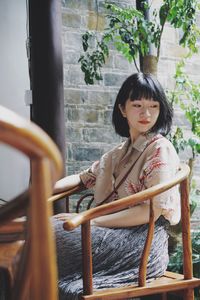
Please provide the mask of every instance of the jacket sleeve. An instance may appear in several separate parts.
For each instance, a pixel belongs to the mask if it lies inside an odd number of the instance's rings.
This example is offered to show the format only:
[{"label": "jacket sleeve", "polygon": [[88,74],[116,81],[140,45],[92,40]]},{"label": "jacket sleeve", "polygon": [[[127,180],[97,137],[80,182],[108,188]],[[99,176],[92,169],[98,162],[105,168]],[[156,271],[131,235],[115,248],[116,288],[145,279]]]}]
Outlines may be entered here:
[{"label": "jacket sleeve", "polygon": [[95,161],[89,168],[83,171],[79,174],[80,176],[80,178],[86,188],[89,189],[94,187],[96,182],[96,177],[99,171],[99,161]]},{"label": "jacket sleeve", "polygon": [[[180,163],[178,156],[173,146],[168,140],[161,143],[157,143],[153,146],[149,155],[144,165],[143,171],[140,180],[142,180],[145,188],[148,188],[155,185],[169,180],[174,177],[178,170]],[[180,198],[179,189],[177,185],[169,190],[159,195],[154,197],[153,201],[153,205],[156,207],[162,208],[162,213],[165,217],[165,218],[169,220],[171,224],[175,224],[179,222],[180,218]]]}]

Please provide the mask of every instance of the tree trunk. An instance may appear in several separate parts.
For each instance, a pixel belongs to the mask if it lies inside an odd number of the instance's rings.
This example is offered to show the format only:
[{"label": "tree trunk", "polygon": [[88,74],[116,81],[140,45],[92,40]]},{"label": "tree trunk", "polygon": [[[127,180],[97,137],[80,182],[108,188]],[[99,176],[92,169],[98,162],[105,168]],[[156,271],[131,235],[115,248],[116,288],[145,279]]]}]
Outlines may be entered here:
[{"label": "tree trunk", "polygon": [[191,189],[192,182],[193,172],[195,160],[195,158],[190,158],[188,162],[188,164],[190,168],[189,180],[190,188]]},{"label": "tree trunk", "polygon": [[[149,44],[149,51],[148,55],[144,56],[140,52],[139,58],[140,64],[140,68],[141,72],[148,73],[150,73],[157,77],[157,68],[158,60],[153,50],[154,48],[152,44]],[[151,20],[150,19],[149,10],[148,8],[145,8],[149,6],[149,1],[147,0],[142,1],[140,0],[136,0],[136,9],[142,13],[147,21]]]},{"label": "tree trunk", "polygon": [[150,73],[157,77],[157,67],[158,61],[156,56],[150,55],[148,55],[144,57],[143,58],[142,72],[146,73]]}]

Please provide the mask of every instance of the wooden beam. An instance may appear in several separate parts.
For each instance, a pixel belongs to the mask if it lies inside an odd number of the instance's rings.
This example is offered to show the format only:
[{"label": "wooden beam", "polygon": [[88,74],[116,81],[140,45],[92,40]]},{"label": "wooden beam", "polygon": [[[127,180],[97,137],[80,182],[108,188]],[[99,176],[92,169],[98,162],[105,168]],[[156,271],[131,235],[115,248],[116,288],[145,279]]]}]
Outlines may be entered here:
[{"label": "wooden beam", "polygon": [[[30,75],[33,100],[31,111],[31,119],[50,135],[59,148],[65,162],[65,134],[64,130],[65,126],[64,117],[64,103],[63,80],[63,66],[61,40],[61,6],[60,1],[54,0],[29,0],[29,21],[30,43]],[[61,203],[56,202],[56,213],[63,211],[65,211],[65,205],[63,200]]]}]

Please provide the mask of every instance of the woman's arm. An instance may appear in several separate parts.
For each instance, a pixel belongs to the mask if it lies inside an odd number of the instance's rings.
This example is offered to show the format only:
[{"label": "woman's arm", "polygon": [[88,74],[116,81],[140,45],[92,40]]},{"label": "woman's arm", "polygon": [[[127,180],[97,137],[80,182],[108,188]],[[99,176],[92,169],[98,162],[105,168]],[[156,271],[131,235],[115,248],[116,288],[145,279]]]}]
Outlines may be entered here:
[{"label": "woman's arm", "polygon": [[86,170],[83,171],[78,174],[67,176],[57,181],[54,187],[54,194],[67,191],[68,190],[79,185],[81,185],[86,188],[92,188],[95,184],[96,179],[96,175],[95,175],[98,170],[98,162],[95,162],[91,167]]},{"label": "woman's arm", "polygon": [[56,182],[56,183],[54,187],[54,193],[58,193],[66,191],[82,183],[81,182],[80,175],[78,174],[76,174],[74,175],[67,176],[63,178]]},{"label": "woman's arm", "polygon": [[[97,218],[92,221],[92,225],[103,227],[117,228],[130,227],[144,224],[149,222],[149,213],[150,207],[149,205],[145,203],[145,204],[138,205],[116,213],[100,217]],[[156,207],[154,209],[155,220],[157,220],[161,214],[163,209]]]}]

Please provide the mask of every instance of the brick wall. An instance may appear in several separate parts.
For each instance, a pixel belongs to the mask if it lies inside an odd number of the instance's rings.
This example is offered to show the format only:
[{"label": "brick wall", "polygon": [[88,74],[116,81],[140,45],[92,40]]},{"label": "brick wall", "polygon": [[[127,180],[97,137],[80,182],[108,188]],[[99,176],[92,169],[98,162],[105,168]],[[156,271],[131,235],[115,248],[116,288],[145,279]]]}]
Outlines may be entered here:
[{"label": "brick wall", "polygon": [[[66,166],[68,174],[76,173],[90,165],[92,161],[97,160],[106,151],[111,148],[120,141],[120,137],[116,136],[112,127],[111,120],[111,113],[116,94],[119,88],[126,77],[132,73],[136,72],[134,65],[129,63],[117,52],[112,50],[111,55],[103,69],[103,81],[92,86],[88,86],[85,84],[78,60],[82,51],[81,36],[87,29],[91,30],[97,28],[97,9],[99,13],[98,22],[99,31],[102,29],[105,23],[103,1],[99,0],[62,0],[63,47],[64,73],[65,101],[66,139],[67,143],[66,146],[67,151]],[[177,42],[180,33],[168,25],[165,27],[161,49],[160,60],[158,66],[158,78],[165,88],[172,89],[174,84],[173,77],[175,70],[175,63],[187,52],[179,46]],[[198,82],[200,78],[200,55],[195,55],[188,63],[187,70],[194,80]],[[188,125],[181,112],[177,110],[175,116],[175,123],[181,123],[186,129]],[[195,175],[200,187],[200,163],[198,159],[195,169]],[[126,5],[134,4],[134,1],[127,1],[114,1]],[[189,157],[190,153],[185,153],[180,156],[183,160]],[[159,6],[159,1],[154,2]]]}]

